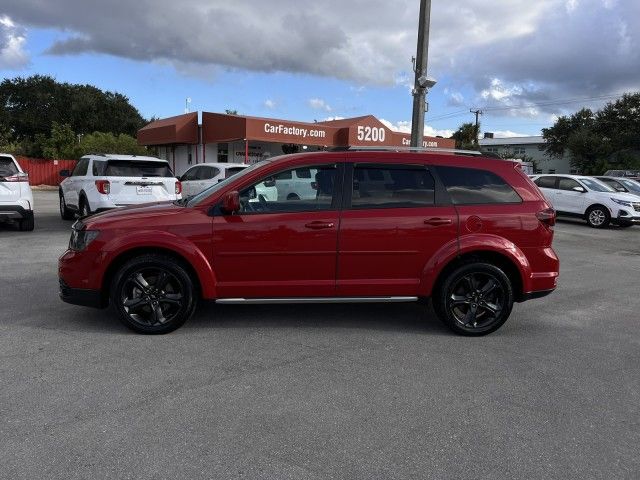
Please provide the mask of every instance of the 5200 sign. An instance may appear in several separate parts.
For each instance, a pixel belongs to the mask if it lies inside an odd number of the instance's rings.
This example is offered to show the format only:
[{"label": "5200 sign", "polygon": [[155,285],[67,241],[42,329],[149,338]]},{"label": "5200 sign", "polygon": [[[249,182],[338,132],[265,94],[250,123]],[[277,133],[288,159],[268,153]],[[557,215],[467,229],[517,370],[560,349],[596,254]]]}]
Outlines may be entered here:
[{"label": "5200 sign", "polygon": [[357,141],[378,142],[384,142],[386,134],[385,129],[381,127],[359,126],[357,128]]}]

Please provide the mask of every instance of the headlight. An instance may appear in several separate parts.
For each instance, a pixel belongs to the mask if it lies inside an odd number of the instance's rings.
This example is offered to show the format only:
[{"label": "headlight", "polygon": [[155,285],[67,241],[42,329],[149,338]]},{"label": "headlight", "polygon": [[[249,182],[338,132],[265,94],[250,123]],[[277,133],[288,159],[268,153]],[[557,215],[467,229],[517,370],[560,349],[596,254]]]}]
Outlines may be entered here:
[{"label": "headlight", "polygon": [[86,230],[86,227],[79,221],[73,225],[71,237],[69,243],[69,249],[76,251],[81,251],[85,250],[92,241],[99,235],[99,231],[95,230]]},{"label": "headlight", "polygon": [[617,204],[628,207],[630,207],[632,206],[632,202],[630,201],[620,200],[615,198],[611,198],[611,200]]}]

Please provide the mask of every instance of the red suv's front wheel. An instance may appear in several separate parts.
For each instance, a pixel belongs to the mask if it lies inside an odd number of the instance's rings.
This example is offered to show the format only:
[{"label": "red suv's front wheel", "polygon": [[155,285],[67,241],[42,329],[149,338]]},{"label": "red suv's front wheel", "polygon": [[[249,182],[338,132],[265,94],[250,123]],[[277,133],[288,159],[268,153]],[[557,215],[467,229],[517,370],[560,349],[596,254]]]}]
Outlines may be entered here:
[{"label": "red suv's front wheel", "polygon": [[440,319],[456,333],[475,336],[488,334],[498,329],[508,318],[513,307],[514,297],[512,285],[504,271],[492,264],[476,262],[461,266],[447,274],[433,299],[434,307]]},{"label": "red suv's front wheel", "polygon": [[140,333],[155,334],[167,333],[181,327],[192,315],[197,304],[194,285],[190,276],[181,263],[171,257],[150,254],[133,258],[124,264],[117,272],[112,283],[111,300],[118,312],[121,320],[126,326]]}]

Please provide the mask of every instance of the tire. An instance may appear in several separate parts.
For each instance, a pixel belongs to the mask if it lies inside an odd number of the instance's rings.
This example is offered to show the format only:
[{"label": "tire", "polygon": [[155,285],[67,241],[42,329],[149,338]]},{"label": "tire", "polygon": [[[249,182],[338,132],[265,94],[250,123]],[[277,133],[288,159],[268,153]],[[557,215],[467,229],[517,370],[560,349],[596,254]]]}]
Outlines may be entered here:
[{"label": "tire", "polygon": [[593,228],[603,229],[608,227],[611,221],[611,217],[607,207],[596,205],[589,208],[586,213],[586,220],[589,226]]},{"label": "tire", "polygon": [[59,196],[60,202],[59,200],[60,212],[61,218],[64,220],[71,220],[75,217],[74,216],[73,212],[66,206],[66,202],[63,194],[60,192]]},{"label": "tire", "polygon": [[33,231],[34,229],[34,216],[32,211],[31,214],[26,217],[26,218],[19,220],[18,225],[20,231]]},{"label": "tire", "polygon": [[505,323],[509,316],[513,307],[514,297],[512,283],[502,269],[494,265],[480,262],[472,262],[461,266],[448,273],[435,293],[433,300],[434,308],[440,320],[454,332],[461,335],[470,336],[479,336],[488,334],[495,331]]},{"label": "tire", "polygon": [[194,313],[197,303],[196,289],[192,278],[182,264],[175,259],[167,256],[152,254],[147,254],[129,260],[118,270],[111,284],[111,302],[116,309],[123,324],[134,331],[145,334],[163,334],[168,333],[182,326]]},{"label": "tire", "polygon": [[91,215],[92,213],[89,203],[85,195],[80,197],[78,215],[82,218],[86,217]]}]

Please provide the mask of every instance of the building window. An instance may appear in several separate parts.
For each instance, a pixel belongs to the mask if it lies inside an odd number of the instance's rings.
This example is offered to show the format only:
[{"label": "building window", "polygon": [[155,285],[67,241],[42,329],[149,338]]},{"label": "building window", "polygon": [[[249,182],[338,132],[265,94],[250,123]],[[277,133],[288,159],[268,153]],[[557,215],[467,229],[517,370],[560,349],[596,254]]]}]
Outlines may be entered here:
[{"label": "building window", "polygon": [[188,165],[192,165],[192,145],[188,144],[190,145],[187,145],[187,155]]},{"label": "building window", "polygon": [[228,150],[229,146],[228,143],[219,143],[218,146],[218,162],[221,163],[227,163],[228,161]]},{"label": "building window", "polygon": [[556,169],[549,169],[548,172],[548,174],[554,174],[556,173]]},{"label": "building window", "polygon": [[514,155],[525,155],[526,151],[524,147],[515,147],[514,150]]},{"label": "building window", "polygon": [[488,147],[484,150],[489,153],[498,153],[498,148],[496,147]]}]

